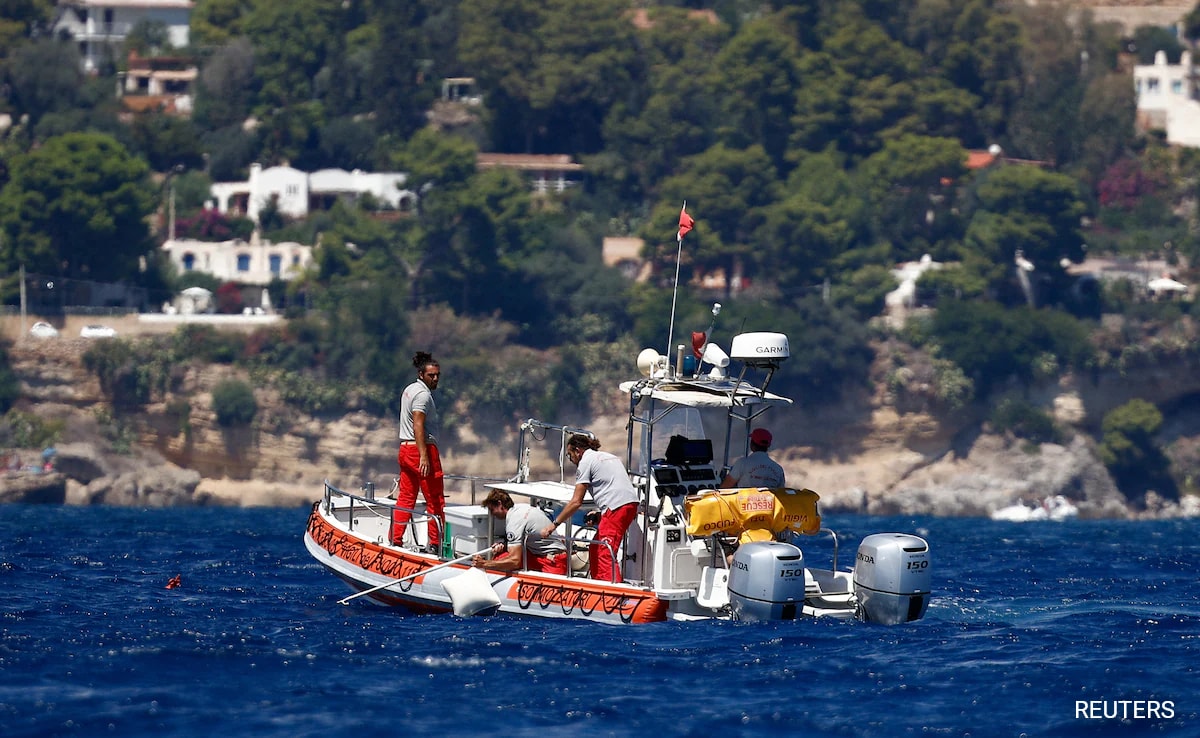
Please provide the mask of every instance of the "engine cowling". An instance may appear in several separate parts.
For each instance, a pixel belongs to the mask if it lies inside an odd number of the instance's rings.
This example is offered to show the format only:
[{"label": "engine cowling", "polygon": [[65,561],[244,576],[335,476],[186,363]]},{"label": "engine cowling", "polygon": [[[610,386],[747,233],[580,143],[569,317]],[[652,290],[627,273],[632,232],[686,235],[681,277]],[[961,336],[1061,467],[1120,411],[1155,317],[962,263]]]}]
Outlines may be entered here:
[{"label": "engine cowling", "polygon": [[728,580],[729,599],[734,618],[740,620],[794,620],[801,614],[805,596],[805,574],[802,551],[794,545],[773,541],[747,543],[741,545],[734,556]]},{"label": "engine cowling", "polygon": [[865,621],[886,624],[895,624],[918,620],[924,615],[931,596],[931,562],[928,543],[918,536],[900,533],[882,533],[868,536],[861,541],[854,570],[854,588],[858,603],[858,617]]}]

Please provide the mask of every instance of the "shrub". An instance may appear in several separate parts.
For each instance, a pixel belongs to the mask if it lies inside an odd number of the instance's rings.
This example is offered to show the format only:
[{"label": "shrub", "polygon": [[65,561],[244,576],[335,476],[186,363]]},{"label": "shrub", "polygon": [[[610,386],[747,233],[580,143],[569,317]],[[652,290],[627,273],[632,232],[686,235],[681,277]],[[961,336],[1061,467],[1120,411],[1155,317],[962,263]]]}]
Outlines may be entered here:
[{"label": "shrub", "polygon": [[986,395],[990,389],[1013,377],[1026,381],[1042,378],[1048,372],[1056,372],[1059,366],[1081,368],[1093,361],[1094,353],[1083,324],[1068,314],[1055,310],[1020,307],[1009,310],[994,302],[946,302],[938,308],[930,332],[941,345],[943,355],[955,363],[975,382],[981,396]]},{"label": "shrub", "polygon": [[245,426],[251,424],[258,410],[252,387],[244,381],[237,379],[226,379],[217,384],[212,393],[212,405],[219,426],[226,427]]},{"label": "shrub", "polygon": [[183,325],[173,335],[172,350],[178,360],[195,359],[205,362],[231,364],[241,356],[244,350],[246,339],[244,334],[220,331],[209,325]]},{"label": "shrub", "polygon": [[1171,496],[1178,491],[1168,477],[1169,460],[1155,442],[1154,437],[1162,426],[1163,416],[1153,404],[1141,399],[1134,399],[1110,411],[1101,422],[1103,435],[1099,450],[1100,457],[1119,485],[1137,493],[1154,488]]},{"label": "shrub", "polygon": [[170,378],[170,360],[153,341],[135,343],[122,338],[97,342],[86,351],[82,357],[84,367],[97,375],[102,391],[109,397],[115,409],[136,408],[150,402],[156,393],[163,393]]},{"label": "shrub", "polygon": [[65,428],[65,421],[61,419],[45,420],[32,414],[11,409],[0,422],[0,444],[22,448],[36,448],[55,445],[61,437]]},{"label": "shrub", "polygon": [[1023,400],[1007,398],[998,403],[993,411],[991,421],[995,430],[999,432],[1009,432],[1018,437],[1036,443],[1058,443],[1061,439],[1061,433],[1048,413]]}]

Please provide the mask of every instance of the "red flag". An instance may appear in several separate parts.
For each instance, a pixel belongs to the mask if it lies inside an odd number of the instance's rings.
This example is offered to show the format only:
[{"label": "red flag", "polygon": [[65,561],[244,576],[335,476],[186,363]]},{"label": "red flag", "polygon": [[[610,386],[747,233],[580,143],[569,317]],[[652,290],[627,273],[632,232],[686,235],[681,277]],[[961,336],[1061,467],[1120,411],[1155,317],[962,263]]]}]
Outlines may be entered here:
[{"label": "red flag", "polygon": [[681,210],[679,222],[679,227],[677,239],[681,241],[684,236],[693,228],[694,220],[690,215],[686,213],[686,206],[685,204]]}]

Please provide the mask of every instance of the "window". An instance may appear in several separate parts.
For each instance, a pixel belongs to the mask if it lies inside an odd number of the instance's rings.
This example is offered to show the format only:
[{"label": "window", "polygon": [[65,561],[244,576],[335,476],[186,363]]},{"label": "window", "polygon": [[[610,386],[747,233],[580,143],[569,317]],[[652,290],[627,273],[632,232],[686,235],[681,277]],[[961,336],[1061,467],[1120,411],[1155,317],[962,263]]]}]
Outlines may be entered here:
[{"label": "window", "polygon": [[192,271],[195,267],[195,262],[196,258],[195,255],[189,252],[184,254],[181,260],[185,271]]},{"label": "window", "polygon": [[251,259],[249,254],[239,254],[237,257],[237,272],[248,272],[250,269],[250,263]]},{"label": "window", "polygon": [[1157,94],[1159,90],[1159,79],[1155,78],[1151,78],[1147,80],[1147,92],[1151,94]]},{"label": "window", "polygon": [[1183,84],[1182,80],[1177,79],[1172,81],[1171,86],[1171,90],[1173,94],[1177,95],[1181,95],[1183,91]]},{"label": "window", "polygon": [[295,184],[289,184],[285,186],[285,194],[290,197],[298,196],[299,192],[299,187]]},{"label": "window", "polygon": [[271,254],[269,257],[269,265],[270,273],[276,276],[279,276],[281,271],[282,257],[277,254]]}]

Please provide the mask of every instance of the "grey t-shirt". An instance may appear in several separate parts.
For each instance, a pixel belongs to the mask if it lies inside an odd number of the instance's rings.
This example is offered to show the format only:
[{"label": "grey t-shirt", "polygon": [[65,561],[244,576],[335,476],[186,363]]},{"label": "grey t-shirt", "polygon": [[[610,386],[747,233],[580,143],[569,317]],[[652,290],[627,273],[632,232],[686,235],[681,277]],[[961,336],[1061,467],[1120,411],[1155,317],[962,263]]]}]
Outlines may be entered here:
[{"label": "grey t-shirt", "polygon": [[559,537],[543,538],[540,532],[552,522],[541,509],[525,503],[515,503],[505,516],[506,539],[509,545],[521,545],[525,547],[529,555],[544,556],[565,552],[565,545]]},{"label": "grey t-shirt", "polygon": [[401,407],[399,415],[399,440],[404,441],[416,441],[413,420],[413,412],[419,411],[425,413],[425,421],[426,443],[437,445],[438,421],[437,408],[431,392],[422,380],[418,379],[406,387],[402,395]]},{"label": "grey t-shirt", "polygon": [[781,466],[769,457],[765,451],[756,451],[740,459],[733,464],[728,474],[734,481],[736,487],[754,487],[779,488],[785,486],[785,474]]},{"label": "grey t-shirt", "polygon": [[577,466],[576,483],[589,483],[591,497],[594,503],[604,512],[632,502],[638,502],[638,497],[621,460],[611,453],[586,448]]}]

